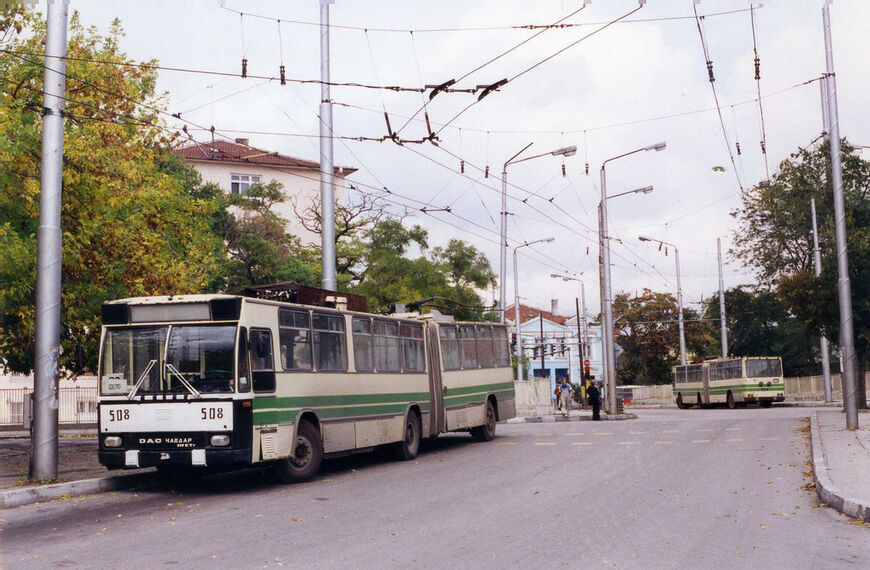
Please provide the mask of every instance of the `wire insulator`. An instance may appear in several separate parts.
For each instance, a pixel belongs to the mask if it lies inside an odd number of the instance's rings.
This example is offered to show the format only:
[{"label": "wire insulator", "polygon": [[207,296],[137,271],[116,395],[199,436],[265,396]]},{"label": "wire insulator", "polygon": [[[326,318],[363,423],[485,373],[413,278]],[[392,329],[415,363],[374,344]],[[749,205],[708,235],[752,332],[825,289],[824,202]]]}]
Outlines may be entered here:
[{"label": "wire insulator", "polygon": [[755,73],[755,80],[758,81],[760,80],[760,60],[758,56],[756,56],[754,61]]},{"label": "wire insulator", "polygon": [[247,75],[247,68],[248,62],[247,58],[243,58],[242,61],[242,68],[241,77],[246,79]]},{"label": "wire insulator", "polygon": [[736,150],[738,155],[741,155],[741,149],[739,141],[735,143],[736,145]]},{"label": "wire insulator", "polygon": [[765,142],[763,139],[761,142],[760,140],[760,145],[762,154],[766,154],[766,147]]},{"label": "wire insulator", "polygon": [[708,72],[709,80],[712,84],[715,80],[713,69],[713,63],[711,60],[707,60],[706,64]]},{"label": "wire insulator", "polygon": [[589,162],[585,163],[585,173],[588,177],[589,174]]},{"label": "wire insulator", "polygon": [[485,168],[485,178],[488,178],[489,176],[489,168],[488,164]]},{"label": "wire insulator", "polygon": [[564,164],[561,165],[562,174],[563,178],[566,177],[566,165]]},{"label": "wire insulator", "polygon": [[465,173],[465,161],[463,160],[461,160],[460,167],[460,173],[463,174]]},{"label": "wire insulator", "polygon": [[285,67],[284,65],[280,65],[280,83],[282,86],[286,84]]}]

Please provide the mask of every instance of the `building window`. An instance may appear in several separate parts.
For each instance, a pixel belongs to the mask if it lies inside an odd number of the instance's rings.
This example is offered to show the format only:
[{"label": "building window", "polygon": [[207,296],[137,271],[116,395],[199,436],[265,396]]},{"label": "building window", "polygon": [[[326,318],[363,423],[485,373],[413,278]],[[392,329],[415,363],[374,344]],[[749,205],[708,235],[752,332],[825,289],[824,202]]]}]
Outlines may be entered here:
[{"label": "building window", "polygon": [[231,174],[231,194],[244,194],[252,184],[261,183],[261,176],[248,174]]}]

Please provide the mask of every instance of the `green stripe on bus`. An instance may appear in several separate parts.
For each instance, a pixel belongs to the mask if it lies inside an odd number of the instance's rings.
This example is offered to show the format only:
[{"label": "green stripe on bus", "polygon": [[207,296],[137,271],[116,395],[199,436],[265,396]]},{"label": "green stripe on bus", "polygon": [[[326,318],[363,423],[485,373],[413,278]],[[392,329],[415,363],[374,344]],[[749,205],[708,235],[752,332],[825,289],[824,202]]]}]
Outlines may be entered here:
[{"label": "green stripe on bus", "polygon": [[[371,416],[400,415],[404,413],[408,402],[393,404],[370,404],[353,407],[325,408],[312,408],[321,419],[333,419]],[[271,408],[271,409],[254,410],[254,425],[260,425],[273,424],[286,421],[292,422],[303,408]],[[419,403],[420,411],[424,413],[429,413],[429,404]]]},{"label": "green stripe on bus", "polygon": [[498,383],[482,385],[477,385],[458,387],[450,387],[447,392],[449,394],[463,394],[484,392],[505,391],[514,392],[514,386],[513,382],[501,382],[503,383]]},{"label": "green stripe on bus", "polygon": [[393,403],[407,403],[411,401],[428,401],[430,397],[429,392],[412,392],[410,393],[366,394],[309,396],[266,398],[258,398],[254,400],[254,410],[261,408],[294,408],[353,405]]},{"label": "green stripe on bus", "polygon": [[784,391],[784,384],[775,384],[760,386],[752,384],[740,384],[736,385],[731,385],[710,387],[709,392],[712,394],[723,394],[728,392],[729,390],[733,392],[745,392],[768,391]]}]

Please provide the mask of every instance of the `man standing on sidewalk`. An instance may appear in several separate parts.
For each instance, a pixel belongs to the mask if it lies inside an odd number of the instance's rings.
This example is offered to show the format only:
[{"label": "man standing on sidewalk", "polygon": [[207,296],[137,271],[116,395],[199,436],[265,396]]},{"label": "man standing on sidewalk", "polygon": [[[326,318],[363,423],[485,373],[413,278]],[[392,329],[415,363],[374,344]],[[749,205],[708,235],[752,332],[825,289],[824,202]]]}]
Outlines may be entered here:
[{"label": "man standing on sidewalk", "polygon": [[598,387],[598,380],[592,380],[592,384],[587,391],[588,402],[593,407],[593,414],[592,419],[596,421],[600,421],[600,391]]},{"label": "man standing on sidewalk", "polygon": [[573,393],[573,387],[568,381],[568,377],[563,377],[559,389],[559,396],[561,403],[561,407],[562,415],[565,416],[569,415],[570,411],[570,405]]}]

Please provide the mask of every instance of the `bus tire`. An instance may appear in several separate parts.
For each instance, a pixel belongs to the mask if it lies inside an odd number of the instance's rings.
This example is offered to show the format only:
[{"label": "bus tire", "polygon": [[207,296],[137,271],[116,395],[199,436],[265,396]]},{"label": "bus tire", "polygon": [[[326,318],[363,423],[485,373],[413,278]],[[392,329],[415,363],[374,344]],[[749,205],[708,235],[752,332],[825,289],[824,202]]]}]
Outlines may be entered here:
[{"label": "bus tire", "polygon": [[679,409],[687,409],[691,406],[690,405],[684,402],[681,394],[678,394],[676,400],[676,405],[677,405]]},{"label": "bus tire", "polygon": [[471,434],[475,440],[482,442],[492,441],[495,437],[496,425],[496,414],[492,402],[488,400],[486,404],[484,424],[471,429]]},{"label": "bus tire", "polygon": [[397,459],[403,461],[409,461],[415,459],[418,455],[421,444],[422,425],[419,416],[415,410],[410,410],[406,417],[402,442],[398,442],[395,447],[395,454]]},{"label": "bus tire", "polygon": [[726,401],[729,409],[735,409],[736,407],[736,403],[733,395],[730,389],[727,393]]},{"label": "bus tire", "polygon": [[772,401],[768,400],[759,400],[759,405],[764,408],[770,408],[772,405]]},{"label": "bus tire", "polygon": [[323,458],[323,450],[319,430],[309,422],[304,420],[299,423],[293,451],[290,457],[277,461],[274,467],[274,473],[281,482],[286,483],[300,482],[311,479],[319,472]]},{"label": "bus tire", "polygon": [[702,399],[700,392],[698,393],[697,394],[697,404],[699,408],[703,408],[703,404]]}]

